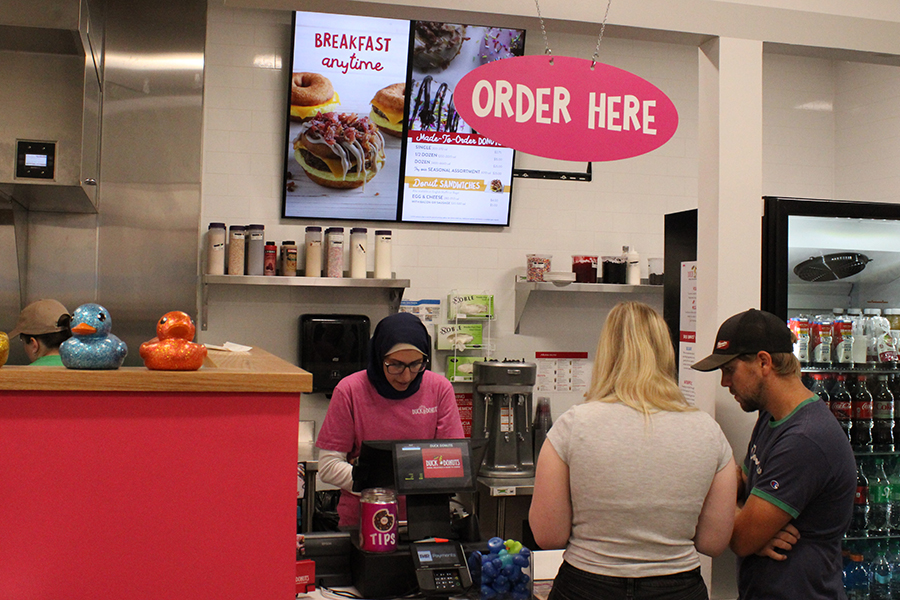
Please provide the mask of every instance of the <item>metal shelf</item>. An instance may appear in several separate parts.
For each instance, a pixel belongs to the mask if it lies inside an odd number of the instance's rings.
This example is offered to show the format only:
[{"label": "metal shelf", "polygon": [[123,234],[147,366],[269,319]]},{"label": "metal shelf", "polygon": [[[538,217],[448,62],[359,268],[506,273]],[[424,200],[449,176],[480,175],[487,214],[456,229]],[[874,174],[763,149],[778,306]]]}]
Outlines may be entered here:
[{"label": "metal shelf", "polygon": [[556,293],[563,294],[580,293],[649,294],[663,294],[663,285],[634,285],[593,283],[542,282],[517,281],[515,285],[516,296],[515,301],[515,333],[519,332],[520,321],[532,293]]},{"label": "metal shelf", "polygon": [[309,288],[331,288],[342,289],[357,288],[378,289],[387,291],[389,295],[389,303],[393,312],[398,311],[404,290],[410,286],[410,279],[375,279],[370,271],[368,278],[332,277],[306,277],[300,274],[296,276],[258,276],[236,275],[203,275],[201,279],[202,287],[202,302],[199,323],[201,330],[207,330],[208,299],[208,285],[273,286],[281,286]]},{"label": "metal shelf", "polygon": [[257,285],[280,286],[313,287],[354,287],[377,288],[404,289],[409,287],[410,283],[409,279],[388,279],[336,277],[307,277],[300,275],[292,277],[286,276],[258,276],[236,275],[204,275],[202,280],[204,284],[229,285]]}]

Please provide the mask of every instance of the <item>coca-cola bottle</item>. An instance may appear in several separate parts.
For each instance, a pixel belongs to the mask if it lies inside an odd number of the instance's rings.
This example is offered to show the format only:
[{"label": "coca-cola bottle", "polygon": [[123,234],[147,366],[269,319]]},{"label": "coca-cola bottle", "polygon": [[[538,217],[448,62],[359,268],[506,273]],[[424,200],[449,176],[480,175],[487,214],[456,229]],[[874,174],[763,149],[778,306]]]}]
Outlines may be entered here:
[{"label": "coca-cola bottle", "polygon": [[862,469],[862,465],[858,461],[857,468],[857,482],[849,534],[855,536],[866,536],[869,524],[869,505],[868,501],[869,495],[868,484],[868,479]]},{"label": "coca-cola bottle", "polygon": [[846,388],[846,375],[838,373],[836,382],[831,391],[830,396],[830,406],[832,413],[838,421],[847,436],[848,440],[852,443],[852,399],[850,391]]},{"label": "coca-cola bottle", "polygon": [[895,444],[895,425],[894,421],[895,415],[894,397],[888,387],[886,375],[878,375],[873,396],[873,446],[876,451],[893,452]]},{"label": "coca-cola bottle", "polygon": [[873,424],[873,398],[867,387],[865,375],[859,375],[857,379],[857,385],[852,397],[852,431],[851,444],[856,451],[871,451],[873,444],[872,434]]},{"label": "coca-cola bottle", "polygon": [[825,375],[820,373],[812,374],[813,380],[812,388],[810,388],[813,393],[817,395],[820,400],[824,401],[826,406],[830,407],[830,396],[826,387]]}]

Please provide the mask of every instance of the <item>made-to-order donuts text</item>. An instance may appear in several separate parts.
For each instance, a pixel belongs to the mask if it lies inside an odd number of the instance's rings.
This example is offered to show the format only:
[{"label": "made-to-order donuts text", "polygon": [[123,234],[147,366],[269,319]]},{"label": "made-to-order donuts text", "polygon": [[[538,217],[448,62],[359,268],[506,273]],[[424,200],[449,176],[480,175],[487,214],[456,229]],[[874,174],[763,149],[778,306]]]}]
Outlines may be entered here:
[{"label": "made-to-order donuts text", "polygon": [[[492,85],[490,81],[480,80],[475,84],[472,94],[472,108],[477,117],[485,117],[493,113],[494,118],[512,118],[519,123],[530,121],[541,124],[569,123],[572,119],[569,110],[571,97],[567,88],[560,86],[533,89],[521,84],[512,85],[508,81],[498,80]],[[643,100],[632,94],[610,95],[604,92],[590,92],[586,116],[588,129],[606,129],[612,131],[639,131],[648,135],[656,135],[654,108],[657,100]]]}]

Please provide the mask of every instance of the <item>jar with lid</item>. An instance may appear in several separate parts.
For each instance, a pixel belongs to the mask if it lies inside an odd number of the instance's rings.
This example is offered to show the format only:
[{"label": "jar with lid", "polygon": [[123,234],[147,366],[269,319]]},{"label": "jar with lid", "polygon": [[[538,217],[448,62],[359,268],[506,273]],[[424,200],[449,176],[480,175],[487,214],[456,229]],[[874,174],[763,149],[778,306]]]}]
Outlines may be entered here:
[{"label": "jar with lid", "polygon": [[264,248],[265,244],[264,235],[264,226],[260,224],[250,224],[247,229],[246,267],[245,271],[247,275],[263,275],[264,271]]},{"label": "jar with lid", "polygon": [[863,311],[866,318],[865,323],[865,332],[867,343],[866,359],[867,365],[872,368],[880,366],[893,366],[896,362],[896,350],[891,346],[890,331],[890,324],[887,318],[881,315],[881,309],[875,308],[867,308]]},{"label": "jar with lid", "polygon": [[264,270],[263,274],[267,276],[272,276],[276,275],[277,269],[277,247],[274,241],[266,241],[264,248]]},{"label": "jar with lid", "polygon": [[360,227],[351,228],[350,235],[350,277],[355,278],[366,278],[367,274],[367,229]]},{"label": "jar with lid", "polygon": [[362,491],[360,498],[360,512],[359,545],[360,549],[366,552],[392,552],[397,549],[398,527],[398,504],[395,492],[388,488],[370,488]]},{"label": "jar with lid", "polygon": [[318,226],[308,226],[305,231],[305,276],[312,277],[322,277],[322,228]]},{"label": "jar with lid", "polygon": [[232,225],[229,229],[228,269],[228,275],[244,275],[246,226],[240,225]]},{"label": "jar with lid", "polygon": [[378,279],[389,279],[393,278],[392,265],[392,234],[391,230],[375,230],[375,262],[374,277]]},{"label": "jar with lid", "polygon": [[326,229],[325,233],[326,257],[326,271],[327,277],[331,277],[338,278],[343,277],[344,245],[343,236],[344,228],[340,227],[333,227]]},{"label": "jar with lid", "polygon": [[210,275],[224,275],[225,271],[226,228],[225,224],[220,222],[211,222],[208,227],[207,238],[207,264],[206,273]]},{"label": "jar with lid", "polygon": [[900,354],[900,309],[895,308],[884,309],[884,314],[888,321],[890,328],[890,337],[894,348],[897,353]]},{"label": "jar with lid", "polygon": [[282,242],[281,253],[282,275],[287,276],[296,276],[297,266],[297,246],[294,240],[287,240]]},{"label": "jar with lid", "polygon": [[623,246],[623,254],[626,264],[626,285],[640,285],[641,279],[640,254],[629,246]]}]

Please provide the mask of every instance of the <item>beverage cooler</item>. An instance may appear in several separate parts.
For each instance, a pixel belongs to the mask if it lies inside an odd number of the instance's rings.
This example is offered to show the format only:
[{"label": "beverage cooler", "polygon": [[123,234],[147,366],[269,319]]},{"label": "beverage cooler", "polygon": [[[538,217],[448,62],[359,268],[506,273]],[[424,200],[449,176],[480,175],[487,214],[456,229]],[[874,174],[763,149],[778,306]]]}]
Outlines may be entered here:
[{"label": "beverage cooler", "polygon": [[850,597],[900,598],[900,372],[897,353],[900,348],[900,204],[868,203],[773,197],[764,197],[761,307],[784,318],[798,337],[793,350],[801,362],[805,384],[827,402],[850,439],[857,462],[858,489],[851,526],[844,541],[844,582]]}]

